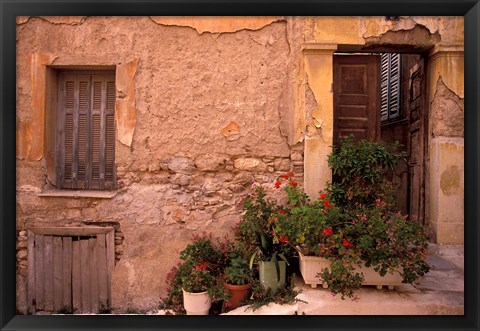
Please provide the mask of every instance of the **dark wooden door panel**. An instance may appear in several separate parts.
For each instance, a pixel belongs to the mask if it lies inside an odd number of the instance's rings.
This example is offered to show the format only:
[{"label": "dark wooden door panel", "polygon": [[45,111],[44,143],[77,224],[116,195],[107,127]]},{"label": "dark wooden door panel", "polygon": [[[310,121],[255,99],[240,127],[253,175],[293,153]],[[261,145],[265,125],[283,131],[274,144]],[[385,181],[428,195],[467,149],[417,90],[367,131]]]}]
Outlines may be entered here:
[{"label": "dark wooden door panel", "polygon": [[379,83],[380,67],[380,56],[374,55],[334,55],[333,61],[334,69],[334,82],[333,86],[334,96],[334,144],[338,145],[339,139],[343,139],[352,134],[358,139],[379,140],[380,136],[379,114],[380,96],[380,87]]},{"label": "dark wooden door panel", "polygon": [[422,225],[425,221],[425,157],[426,147],[425,138],[426,122],[427,120],[424,103],[425,97],[425,86],[424,61],[421,57],[417,64],[413,66],[410,71],[408,100],[409,120],[409,146],[408,151],[409,155],[408,159],[409,181],[409,214],[412,219],[417,219]]}]

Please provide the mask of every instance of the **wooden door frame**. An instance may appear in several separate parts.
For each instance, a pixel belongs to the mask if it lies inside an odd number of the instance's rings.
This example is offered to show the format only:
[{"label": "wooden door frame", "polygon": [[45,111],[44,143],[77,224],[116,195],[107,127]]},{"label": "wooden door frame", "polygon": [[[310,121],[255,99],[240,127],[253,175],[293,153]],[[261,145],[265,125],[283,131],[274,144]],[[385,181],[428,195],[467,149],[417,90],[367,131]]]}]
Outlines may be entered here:
[{"label": "wooden door frame", "polygon": [[[429,96],[427,87],[428,69],[428,52],[409,52],[405,54],[420,55],[424,62],[423,65],[423,73],[424,77],[422,89],[424,93],[421,97],[421,101],[424,112],[423,113],[423,137],[422,137],[424,144],[422,153],[423,157],[423,169],[421,170],[423,178],[423,189],[420,194],[421,194],[420,199],[423,199],[423,203],[421,203],[423,220],[423,225],[427,227],[428,215],[428,210],[429,202],[427,198],[429,166],[429,157],[428,140],[430,110],[428,103]],[[338,51],[333,53],[332,57],[339,53],[341,53],[347,56],[361,55],[366,56],[383,53],[393,53],[393,51],[373,51],[369,50],[368,52],[352,52]],[[409,164],[407,164],[407,169],[408,173],[407,180],[407,207],[409,212],[411,209],[411,196],[410,192],[411,188],[411,176]],[[410,118],[405,118],[408,122],[407,146],[406,147],[407,157],[410,157],[411,150],[410,141]],[[378,113],[377,130],[376,138],[381,139],[381,126],[380,113]],[[335,105],[333,108],[333,127],[336,128],[335,117]],[[410,71],[410,75],[414,71],[417,66],[416,64]],[[335,72],[334,63],[332,59],[332,72]],[[332,94],[335,93],[335,88],[332,88]],[[377,88],[380,89],[380,80]],[[401,98],[405,95],[401,92]],[[404,105],[401,101],[400,106]],[[334,84],[334,79],[331,83]]]}]

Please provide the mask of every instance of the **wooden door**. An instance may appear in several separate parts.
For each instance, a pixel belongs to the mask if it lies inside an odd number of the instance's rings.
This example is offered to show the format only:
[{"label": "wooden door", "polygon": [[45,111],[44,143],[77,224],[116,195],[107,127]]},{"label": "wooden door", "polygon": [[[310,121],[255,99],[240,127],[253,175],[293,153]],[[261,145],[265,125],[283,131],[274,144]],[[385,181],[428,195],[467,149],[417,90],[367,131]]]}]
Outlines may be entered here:
[{"label": "wooden door", "polygon": [[110,228],[37,228],[29,230],[28,245],[28,283],[27,287],[28,309],[31,314],[40,311],[51,313],[97,313],[110,310],[111,306],[111,295],[110,291],[111,273],[114,263],[114,231]]},{"label": "wooden door", "polygon": [[409,130],[408,163],[409,185],[409,214],[411,219],[417,219],[420,223],[424,224],[425,220],[425,167],[426,137],[425,133],[427,118],[425,103],[425,84],[424,61],[420,56],[419,62],[410,69],[409,78],[408,104],[409,112]]},{"label": "wooden door", "polygon": [[357,140],[362,139],[377,141],[380,139],[380,116],[379,112],[380,102],[380,55],[334,55],[333,60],[333,65],[334,121],[334,145],[338,145],[339,139],[343,139],[353,134]]}]

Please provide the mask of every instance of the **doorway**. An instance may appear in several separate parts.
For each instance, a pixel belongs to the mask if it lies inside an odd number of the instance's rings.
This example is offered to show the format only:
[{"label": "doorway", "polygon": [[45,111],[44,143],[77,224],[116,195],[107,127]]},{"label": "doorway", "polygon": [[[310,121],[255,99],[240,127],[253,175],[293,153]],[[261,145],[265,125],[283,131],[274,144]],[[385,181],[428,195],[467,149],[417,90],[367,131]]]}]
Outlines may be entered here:
[{"label": "doorway", "polygon": [[407,155],[407,162],[398,164],[392,174],[397,209],[404,214],[408,214],[412,220],[425,224],[425,192],[426,164],[428,157],[426,146],[428,118],[426,103],[425,59],[423,55],[417,54],[383,53],[338,53],[333,56],[334,132],[333,144],[337,145],[339,141],[353,134],[357,140],[364,139],[389,144],[399,141]]}]

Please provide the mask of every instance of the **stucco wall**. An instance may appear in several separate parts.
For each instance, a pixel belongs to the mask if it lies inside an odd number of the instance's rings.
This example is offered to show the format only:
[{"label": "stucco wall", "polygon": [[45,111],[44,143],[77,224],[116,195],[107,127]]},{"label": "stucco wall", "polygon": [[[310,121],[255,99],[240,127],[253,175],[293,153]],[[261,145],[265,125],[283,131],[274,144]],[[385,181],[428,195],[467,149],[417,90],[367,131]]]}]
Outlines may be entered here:
[{"label": "stucco wall", "polygon": [[[178,253],[189,242],[192,235],[204,231],[225,236],[241,217],[243,199],[251,190],[251,184],[256,181],[271,190],[276,177],[293,169],[299,181],[305,183],[310,193],[317,194],[331,176],[325,161],[331,147],[333,120],[331,81],[331,56],[339,44],[354,44],[360,47],[374,43],[388,43],[390,36],[382,37],[389,31],[409,30],[421,25],[433,42],[438,42],[438,37],[452,44],[463,44],[463,18],[403,18],[398,22],[388,22],[382,17],[259,17],[172,18],[168,17],[17,17],[17,230],[24,243],[24,230],[31,226],[51,226],[82,225],[87,220],[98,222],[118,222],[123,242],[117,246],[118,261],[114,270],[112,288],[114,308],[119,311],[155,308],[165,291],[164,276],[178,260]],[[49,172],[48,143],[52,138],[48,121],[52,100],[52,73],[70,66],[82,69],[86,66],[109,67],[116,71],[117,98],[116,103],[116,162],[119,188],[111,198],[41,196],[53,188]],[[17,304],[20,312],[25,310],[26,247],[18,246],[18,271]],[[456,94],[461,85],[449,73],[444,81]],[[441,64],[436,72],[443,73]]]},{"label": "stucco wall", "polygon": [[[85,220],[118,222],[125,237],[125,246],[119,248],[121,256],[113,273],[113,301],[116,308],[150,308],[156,306],[165,288],[165,275],[177,261],[179,252],[187,244],[194,233],[205,231],[221,236],[231,233],[231,227],[241,218],[243,197],[250,192],[253,181],[270,186],[281,173],[296,170],[299,182],[303,180],[303,159],[301,146],[293,148],[288,144],[288,125],[283,125],[288,95],[287,72],[292,71],[286,20],[268,18],[262,21],[245,18],[235,22],[227,21],[224,34],[219,24],[212,25],[218,30],[212,33],[188,27],[188,20],[173,24],[171,19],[140,17],[89,17],[85,18],[20,18],[17,33],[17,101],[17,227],[19,231],[31,226],[52,226],[79,225]],[[117,129],[116,160],[119,189],[114,197],[105,199],[37,196],[41,192],[54,188],[46,176],[45,143],[45,117],[49,110],[45,105],[45,96],[51,93],[46,86],[45,66],[58,70],[71,65],[115,66],[117,91],[116,117]],[[24,291],[19,291],[19,303],[23,301]],[[25,276],[25,262],[20,267]]]}]

